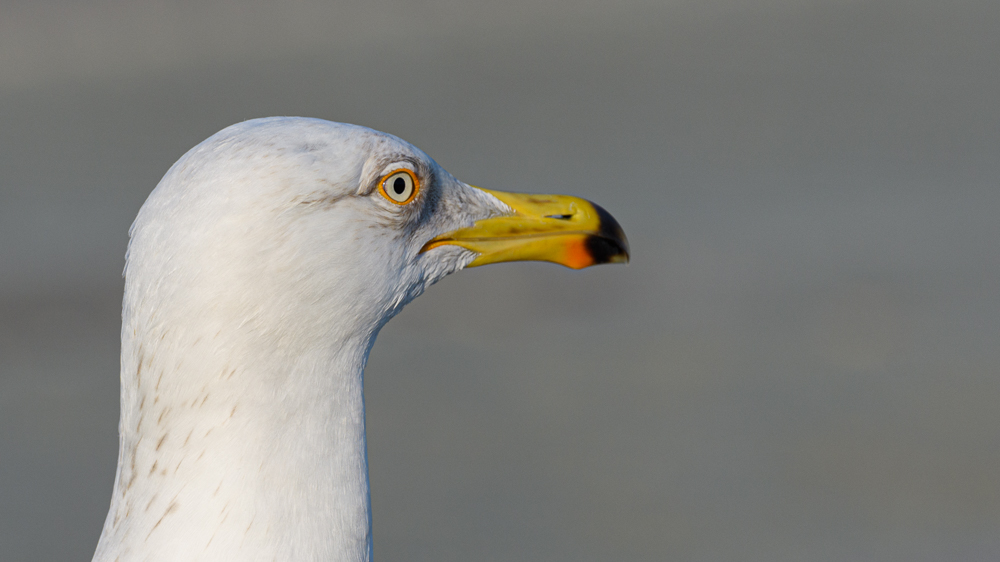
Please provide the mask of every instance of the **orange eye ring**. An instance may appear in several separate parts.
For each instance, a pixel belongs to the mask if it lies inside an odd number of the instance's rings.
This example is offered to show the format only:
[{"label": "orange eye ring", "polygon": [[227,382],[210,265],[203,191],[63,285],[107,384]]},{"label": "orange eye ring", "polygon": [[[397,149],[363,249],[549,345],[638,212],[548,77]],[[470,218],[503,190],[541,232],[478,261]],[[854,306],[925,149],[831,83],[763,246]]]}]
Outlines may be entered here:
[{"label": "orange eye ring", "polygon": [[401,168],[388,173],[380,180],[379,187],[379,191],[381,195],[391,202],[398,205],[405,205],[411,202],[416,196],[420,189],[419,181],[413,171],[405,168]]}]

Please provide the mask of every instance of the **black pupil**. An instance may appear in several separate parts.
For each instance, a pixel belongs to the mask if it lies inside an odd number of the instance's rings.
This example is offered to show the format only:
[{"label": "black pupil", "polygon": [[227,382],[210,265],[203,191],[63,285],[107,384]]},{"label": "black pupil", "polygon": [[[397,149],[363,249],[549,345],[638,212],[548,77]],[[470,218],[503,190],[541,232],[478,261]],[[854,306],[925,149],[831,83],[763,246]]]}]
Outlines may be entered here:
[{"label": "black pupil", "polygon": [[397,177],[393,183],[393,191],[398,195],[402,195],[406,188],[406,184],[405,180],[401,177]]}]

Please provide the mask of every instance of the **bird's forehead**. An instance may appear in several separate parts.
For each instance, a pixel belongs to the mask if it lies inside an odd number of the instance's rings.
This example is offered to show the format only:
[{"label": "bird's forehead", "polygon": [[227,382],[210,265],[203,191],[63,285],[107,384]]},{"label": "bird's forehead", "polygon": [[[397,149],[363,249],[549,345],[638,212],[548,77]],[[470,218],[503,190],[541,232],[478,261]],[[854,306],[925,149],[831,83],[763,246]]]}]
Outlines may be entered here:
[{"label": "bird's forehead", "polygon": [[229,139],[221,139],[250,150],[259,152],[261,156],[287,156],[297,160],[312,160],[361,167],[372,161],[378,162],[396,158],[422,160],[428,158],[423,152],[400,138],[361,126],[300,118],[259,119],[246,123],[247,127],[233,131],[234,135]]},{"label": "bird's forehead", "polygon": [[[419,173],[428,171],[436,165],[427,155],[412,145],[394,136],[360,126],[303,118],[270,118],[248,121],[225,129],[206,141],[203,153],[211,154],[210,158],[229,163],[227,173],[260,177],[283,177],[292,184],[300,181],[303,188],[314,181],[325,183],[327,187],[350,193],[362,195],[371,190],[377,179],[392,169],[405,166]],[[233,167],[240,167],[242,173],[232,171]]]}]

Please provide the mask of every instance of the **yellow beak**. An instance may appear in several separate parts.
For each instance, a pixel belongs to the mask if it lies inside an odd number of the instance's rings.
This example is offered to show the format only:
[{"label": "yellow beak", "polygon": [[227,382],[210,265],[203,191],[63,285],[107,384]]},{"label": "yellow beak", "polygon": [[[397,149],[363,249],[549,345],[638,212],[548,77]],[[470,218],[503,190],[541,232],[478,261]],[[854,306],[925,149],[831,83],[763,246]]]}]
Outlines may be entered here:
[{"label": "yellow beak", "polygon": [[576,269],[604,263],[628,263],[629,249],[626,237],[618,222],[601,207],[583,199],[562,195],[543,195],[510,193],[477,188],[491,194],[514,210],[514,214],[480,220],[470,227],[456,230],[436,237],[423,246],[422,252],[444,245],[456,245],[479,253],[469,267],[509,261],[548,261]]}]

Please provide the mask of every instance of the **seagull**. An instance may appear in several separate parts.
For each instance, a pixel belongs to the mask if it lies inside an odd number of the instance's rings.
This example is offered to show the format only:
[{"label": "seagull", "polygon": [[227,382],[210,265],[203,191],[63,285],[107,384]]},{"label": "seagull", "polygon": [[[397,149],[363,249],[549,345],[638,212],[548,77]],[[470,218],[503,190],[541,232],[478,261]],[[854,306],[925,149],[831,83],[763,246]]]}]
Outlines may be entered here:
[{"label": "seagull", "polygon": [[121,338],[120,447],[113,496],[93,562],[172,561],[370,561],[373,555],[362,372],[380,328],[431,284],[462,268],[518,260],[548,261],[574,268],[629,260],[628,241],[616,220],[596,204],[571,196],[505,193],[471,186],[456,179],[423,152],[397,137],[358,126],[308,118],[278,117],[245,121],[222,130],[190,150],[170,168],[142,206],[132,226],[126,259]]}]

